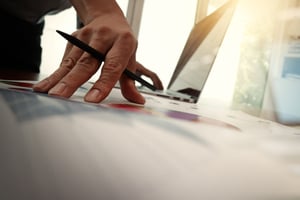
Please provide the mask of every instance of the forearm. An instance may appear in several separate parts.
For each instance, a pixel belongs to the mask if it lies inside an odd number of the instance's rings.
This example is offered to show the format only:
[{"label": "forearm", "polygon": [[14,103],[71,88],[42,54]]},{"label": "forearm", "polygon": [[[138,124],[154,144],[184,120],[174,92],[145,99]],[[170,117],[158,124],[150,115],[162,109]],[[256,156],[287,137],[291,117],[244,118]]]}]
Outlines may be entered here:
[{"label": "forearm", "polygon": [[108,15],[108,16],[112,14],[123,15],[122,11],[115,0],[70,0],[70,1],[76,10],[79,16],[83,23],[83,24],[87,24],[88,23],[93,19],[98,16],[104,15]]}]

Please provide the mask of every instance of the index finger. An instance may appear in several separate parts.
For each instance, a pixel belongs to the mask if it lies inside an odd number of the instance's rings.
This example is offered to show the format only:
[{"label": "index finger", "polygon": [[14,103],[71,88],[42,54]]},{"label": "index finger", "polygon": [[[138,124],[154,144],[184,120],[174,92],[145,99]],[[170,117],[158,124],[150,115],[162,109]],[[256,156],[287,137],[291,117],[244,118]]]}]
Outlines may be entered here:
[{"label": "index finger", "polygon": [[[119,36],[111,48],[107,53],[101,72],[99,79],[95,82],[93,86],[90,90],[85,97],[85,100],[91,102],[99,102],[106,98],[116,83],[120,78],[123,72],[127,66],[130,59],[136,48],[136,41],[133,35],[129,32]],[[133,71],[136,69],[132,69]]]},{"label": "index finger", "polygon": [[78,49],[79,48],[74,48],[74,46],[68,42],[59,68],[57,69],[50,75],[46,78],[37,83],[33,86],[34,91],[43,92],[47,92],[57,84],[64,76],[70,72],[79,58],[82,54],[82,50]]}]

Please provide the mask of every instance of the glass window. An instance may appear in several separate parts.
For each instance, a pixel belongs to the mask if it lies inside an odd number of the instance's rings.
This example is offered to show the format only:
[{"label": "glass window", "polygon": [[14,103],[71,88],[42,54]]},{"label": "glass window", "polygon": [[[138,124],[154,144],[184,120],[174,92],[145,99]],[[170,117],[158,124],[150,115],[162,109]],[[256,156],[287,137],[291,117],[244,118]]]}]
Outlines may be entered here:
[{"label": "glass window", "polygon": [[[264,111],[273,112],[275,108],[272,104],[274,100],[270,88],[272,85],[268,82],[275,72],[278,76],[278,70],[282,73],[284,77],[298,79],[300,70],[295,67],[299,62],[299,55],[295,56],[294,50],[299,48],[299,27],[299,10],[299,0],[290,0],[286,1],[276,0],[239,0],[231,23],[225,37],[202,97],[204,97],[210,101],[215,100],[223,105],[249,113],[260,117]],[[284,38],[284,34],[289,31],[293,32],[291,37]],[[283,59],[283,55],[288,51],[288,56]],[[292,31],[284,27],[292,27]],[[295,23],[291,26],[288,26],[290,23]],[[289,49],[286,44],[290,44]]]}]

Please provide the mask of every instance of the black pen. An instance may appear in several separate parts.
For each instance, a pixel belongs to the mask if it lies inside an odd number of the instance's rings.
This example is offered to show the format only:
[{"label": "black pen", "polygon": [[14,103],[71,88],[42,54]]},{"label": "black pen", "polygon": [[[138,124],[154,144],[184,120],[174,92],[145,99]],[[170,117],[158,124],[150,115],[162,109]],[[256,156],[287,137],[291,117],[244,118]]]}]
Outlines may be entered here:
[{"label": "black pen", "polygon": [[[55,31],[60,34],[63,37],[72,44],[83,50],[87,52],[95,58],[99,60],[101,62],[103,62],[105,58],[105,55],[104,55],[85,43],[73,36],[58,30]],[[125,69],[123,73],[127,75],[130,78],[137,81],[143,85],[154,91],[156,90],[156,87],[153,85],[149,83],[134,73],[130,71],[127,69]]]}]

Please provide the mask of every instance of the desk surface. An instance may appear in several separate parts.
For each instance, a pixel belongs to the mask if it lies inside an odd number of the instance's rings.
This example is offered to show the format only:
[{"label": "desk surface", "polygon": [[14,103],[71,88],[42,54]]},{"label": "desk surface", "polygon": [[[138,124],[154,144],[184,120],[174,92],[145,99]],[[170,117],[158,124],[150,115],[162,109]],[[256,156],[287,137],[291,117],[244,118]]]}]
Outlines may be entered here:
[{"label": "desk surface", "polygon": [[0,148],[1,165],[0,170],[0,199],[89,199],[138,199],[142,200],[155,199],[198,199],[214,200],[219,199],[300,199],[300,134],[298,130],[269,121],[253,117],[237,111],[223,110],[209,106],[198,106],[165,99],[146,95],[147,103],[143,106],[128,103],[122,97],[119,91],[116,87],[106,101],[100,104],[91,104],[82,102],[82,97],[90,85],[83,86],[69,99],[54,98],[46,95],[33,93],[29,90],[9,89],[3,84],[0,90],[1,121]]}]

